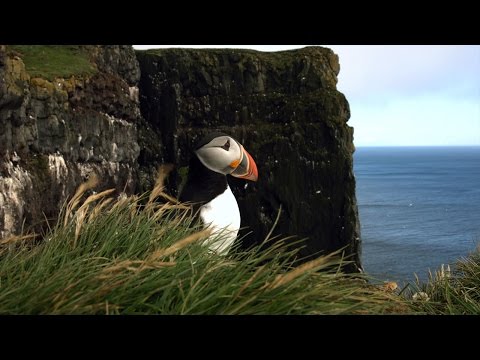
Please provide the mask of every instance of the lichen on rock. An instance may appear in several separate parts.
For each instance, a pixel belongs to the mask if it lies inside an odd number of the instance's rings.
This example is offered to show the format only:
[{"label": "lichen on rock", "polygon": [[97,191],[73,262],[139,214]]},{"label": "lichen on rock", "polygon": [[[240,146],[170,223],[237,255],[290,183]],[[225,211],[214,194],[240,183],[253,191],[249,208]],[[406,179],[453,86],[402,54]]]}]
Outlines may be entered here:
[{"label": "lichen on rock", "polygon": [[[0,237],[19,233],[23,227],[40,232],[46,225],[45,220],[54,221],[64,201],[72,195],[78,185],[94,171],[102,180],[101,187],[112,187],[133,192],[137,182],[137,161],[140,149],[138,144],[137,125],[140,121],[139,105],[135,93],[139,78],[139,69],[133,49],[128,46],[67,46],[63,48],[46,46],[33,46],[19,47],[1,46],[0,51],[0,78],[5,79],[0,84],[0,212]],[[42,49],[53,57],[59,51],[57,62],[75,58],[79,54],[85,55],[94,71],[86,71],[84,62],[76,75],[73,66],[68,69],[73,73],[65,78],[54,75],[55,68],[35,68],[35,76],[31,76],[23,61],[23,56],[29,57],[31,67],[36,63],[34,55],[40,53]],[[42,72],[49,76],[41,77]]]}]

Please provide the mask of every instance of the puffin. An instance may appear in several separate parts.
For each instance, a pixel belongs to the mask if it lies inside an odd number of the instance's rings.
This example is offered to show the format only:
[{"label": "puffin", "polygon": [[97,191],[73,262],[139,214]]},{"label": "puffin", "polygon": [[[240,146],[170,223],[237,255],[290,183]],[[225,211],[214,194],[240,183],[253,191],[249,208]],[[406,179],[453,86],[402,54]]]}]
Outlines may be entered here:
[{"label": "puffin", "polygon": [[239,142],[227,134],[219,132],[212,132],[203,137],[196,145],[190,159],[187,179],[178,199],[184,203],[190,203],[193,208],[193,213],[199,217],[205,228],[210,228],[212,233],[205,243],[211,251],[221,255],[226,255],[232,246],[237,236],[240,226],[241,219],[238,204],[231,190],[227,180],[227,175],[251,181],[257,181],[258,177],[257,165],[252,157]]}]

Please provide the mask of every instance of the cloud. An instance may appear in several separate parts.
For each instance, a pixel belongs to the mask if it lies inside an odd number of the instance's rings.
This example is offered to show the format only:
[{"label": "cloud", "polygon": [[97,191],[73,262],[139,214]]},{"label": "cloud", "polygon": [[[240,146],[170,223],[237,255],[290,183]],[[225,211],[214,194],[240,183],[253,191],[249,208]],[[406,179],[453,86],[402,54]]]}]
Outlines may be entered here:
[{"label": "cloud", "polygon": [[419,45],[409,46],[365,46],[361,45],[343,46],[330,46],[340,57],[341,70],[338,87],[348,98],[365,99],[405,96],[414,96],[432,93],[441,93],[459,97],[480,95],[480,46],[423,46]]}]

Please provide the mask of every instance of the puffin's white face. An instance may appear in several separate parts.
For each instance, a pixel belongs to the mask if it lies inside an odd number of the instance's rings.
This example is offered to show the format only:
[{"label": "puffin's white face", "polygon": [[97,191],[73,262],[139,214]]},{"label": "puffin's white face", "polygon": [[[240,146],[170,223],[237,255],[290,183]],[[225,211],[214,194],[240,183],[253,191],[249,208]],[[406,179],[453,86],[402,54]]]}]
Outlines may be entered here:
[{"label": "puffin's white face", "polygon": [[197,149],[195,152],[197,156],[204,166],[211,170],[225,175],[230,174],[233,176],[250,180],[256,181],[258,177],[257,167],[253,159],[243,147],[243,146],[229,136],[217,136],[206,144]]}]

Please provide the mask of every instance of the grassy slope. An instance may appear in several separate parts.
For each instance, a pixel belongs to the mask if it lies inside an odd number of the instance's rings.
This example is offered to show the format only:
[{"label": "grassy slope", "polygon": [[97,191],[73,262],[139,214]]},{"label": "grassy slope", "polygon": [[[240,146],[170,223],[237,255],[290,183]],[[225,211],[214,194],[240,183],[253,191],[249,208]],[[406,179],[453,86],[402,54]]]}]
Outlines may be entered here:
[{"label": "grassy slope", "polygon": [[410,305],[415,312],[427,314],[480,314],[480,252],[479,249],[465,258],[461,259],[450,269],[443,266],[433,274],[430,274],[430,280],[426,283],[419,283],[407,294],[407,298],[411,300],[414,295],[417,299],[416,301],[410,300]]},{"label": "grassy slope", "polygon": [[67,78],[73,75],[90,75],[96,72],[94,65],[89,61],[88,54],[78,46],[62,45],[10,45],[8,49],[18,52],[25,64],[26,69],[31,77],[41,77],[53,81],[56,77]]},{"label": "grassy slope", "polygon": [[167,197],[157,187],[147,201],[147,195],[113,199],[108,191],[85,198],[84,193],[95,184],[84,184],[63,210],[58,223],[39,245],[32,245],[28,236],[0,240],[0,314],[375,314],[398,313],[441,314],[480,314],[480,252],[461,260],[450,272],[444,268],[432,275],[429,282],[404,291],[402,297],[369,284],[359,278],[355,278],[335,272],[341,259],[333,257],[324,257],[296,268],[289,267],[289,259],[292,253],[285,249],[280,239],[269,239],[277,243],[267,251],[253,250],[224,257],[213,254],[202,243],[207,234],[199,230],[183,205],[169,202],[159,204],[152,199]]},{"label": "grassy slope", "polygon": [[[208,248],[201,244],[206,234],[198,231],[182,205],[149,203],[137,197],[132,197],[113,200],[108,193],[93,195],[81,204],[80,198],[88,186],[84,186],[66,207],[58,224],[40,245],[28,246],[28,239],[9,239],[0,249],[0,314],[340,314],[371,313],[378,314],[406,310],[399,297],[368,285],[364,281],[333,272],[315,270],[338,267],[339,259],[323,258],[294,269],[288,267],[288,253],[277,239],[277,245],[264,253],[257,249],[227,257],[209,253]],[[150,197],[157,198],[158,191]]]}]

